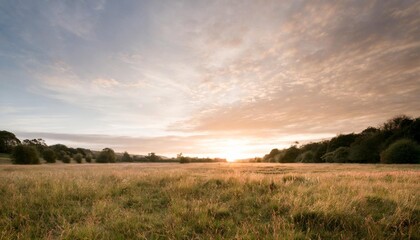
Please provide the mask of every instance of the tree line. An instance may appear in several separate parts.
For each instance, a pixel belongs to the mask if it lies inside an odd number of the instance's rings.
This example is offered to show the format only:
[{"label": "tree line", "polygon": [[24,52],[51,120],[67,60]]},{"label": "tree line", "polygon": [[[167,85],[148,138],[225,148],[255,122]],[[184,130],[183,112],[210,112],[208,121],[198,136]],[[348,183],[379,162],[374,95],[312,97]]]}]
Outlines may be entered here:
[{"label": "tree line", "polygon": [[250,161],[257,162],[268,162],[291,163],[295,162],[310,163],[322,163],[326,162],[331,163],[420,163],[420,117],[416,118],[409,117],[405,115],[401,115],[393,118],[387,121],[378,127],[369,127],[358,133],[340,134],[331,139],[318,142],[313,142],[299,146],[295,144],[285,150],[273,149],[262,158],[256,158]]},{"label": "tree line", "polygon": [[127,163],[134,162],[144,163],[149,162],[178,162],[182,163],[199,162],[226,162],[226,159],[214,158],[200,158],[186,157],[180,154],[175,158],[168,158],[160,156],[152,152],[147,155],[130,155],[127,151],[122,154],[115,153],[113,149],[109,148],[105,148],[101,151],[95,151],[84,148],[74,148],[68,147],[62,144],[57,144],[48,146],[44,140],[40,138],[31,140],[27,139],[20,141],[13,133],[6,131],[0,131],[0,153],[6,154],[10,154],[13,164],[39,164],[43,161],[47,163],[54,163],[58,161],[65,163],[71,163],[72,161],[78,163],[89,163],[93,162],[100,163],[114,163],[123,162]]}]

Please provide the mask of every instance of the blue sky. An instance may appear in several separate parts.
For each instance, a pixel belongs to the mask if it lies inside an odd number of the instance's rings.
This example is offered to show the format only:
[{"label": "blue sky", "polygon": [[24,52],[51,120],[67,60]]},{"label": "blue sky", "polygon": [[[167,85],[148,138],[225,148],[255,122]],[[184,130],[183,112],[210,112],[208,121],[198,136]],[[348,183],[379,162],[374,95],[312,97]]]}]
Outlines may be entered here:
[{"label": "blue sky", "polygon": [[189,155],[235,157],[251,157],[264,154],[274,147],[285,147],[296,141],[304,142],[331,137],[336,134],[363,130],[366,126],[376,126],[396,114],[420,115],[420,37],[419,23],[420,2],[414,1],[286,1],[22,1],[0,0],[0,128],[14,132],[21,138],[43,137],[50,144],[59,143],[96,149],[111,147],[119,151],[143,154],[151,151],[172,156],[180,152]]}]

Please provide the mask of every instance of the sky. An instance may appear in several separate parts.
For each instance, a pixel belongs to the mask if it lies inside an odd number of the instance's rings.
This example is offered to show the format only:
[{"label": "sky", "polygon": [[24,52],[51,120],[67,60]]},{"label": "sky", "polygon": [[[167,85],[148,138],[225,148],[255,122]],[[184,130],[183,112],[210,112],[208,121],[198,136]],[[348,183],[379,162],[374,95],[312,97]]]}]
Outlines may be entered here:
[{"label": "sky", "polygon": [[225,157],[229,159],[262,156],[273,148],[286,148],[296,141],[303,143],[329,138],[341,133],[359,132],[369,126],[376,126],[397,115],[404,114],[415,117],[420,116],[420,0],[375,0],[327,1],[313,0],[255,1],[174,1],[102,0],[94,1],[0,0],[0,129],[13,132],[20,138],[44,138],[48,144],[63,143],[69,146],[90,148],[97,150],[107,147],[135,154],[155,153],[172,157],[179,153],[189,156]]}]

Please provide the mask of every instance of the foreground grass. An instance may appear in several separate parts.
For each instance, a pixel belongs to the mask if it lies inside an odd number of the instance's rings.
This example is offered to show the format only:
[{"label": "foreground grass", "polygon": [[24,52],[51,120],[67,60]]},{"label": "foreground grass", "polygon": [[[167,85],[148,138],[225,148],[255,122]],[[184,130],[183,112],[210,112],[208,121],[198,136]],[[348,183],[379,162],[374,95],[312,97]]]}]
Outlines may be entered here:
[{"label": "foreground grass", "polygon": [[351,165],[319,164],[121,164],[99,165],[95,164],[54,165],[24,166],[0,165],[0,239],[175,239],[214,239],[227,238],[250,239],[420,239],[420,167],[412,165]]}]

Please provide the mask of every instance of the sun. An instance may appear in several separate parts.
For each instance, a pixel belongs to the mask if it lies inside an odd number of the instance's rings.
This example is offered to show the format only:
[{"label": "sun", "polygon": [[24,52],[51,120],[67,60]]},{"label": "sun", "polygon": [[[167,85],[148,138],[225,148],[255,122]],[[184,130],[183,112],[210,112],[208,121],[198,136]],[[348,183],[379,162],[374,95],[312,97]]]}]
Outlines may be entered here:
[{"label": "sun", "polygon": [[219,154],[222,156],[229,162],[235,162],[236,160],[243,159],[247,157],[247,153],[246,155],[247,150],[246,146],[245,146],[238,142],[234,141],[229,141],[222,149],[221,153]]}]

